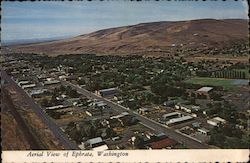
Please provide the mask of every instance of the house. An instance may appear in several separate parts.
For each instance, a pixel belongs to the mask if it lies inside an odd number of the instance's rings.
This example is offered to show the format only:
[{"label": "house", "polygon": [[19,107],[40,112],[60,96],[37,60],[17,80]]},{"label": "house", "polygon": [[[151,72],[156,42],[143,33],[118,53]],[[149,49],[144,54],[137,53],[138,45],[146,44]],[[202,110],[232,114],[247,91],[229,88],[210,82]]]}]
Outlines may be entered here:
[{"label": "house", "polygon": [[199,89],[196,91],[196,96],[202,95],[207,97],[208,100],[209,98],[209,91],[210,93],[213,89],[213,87],[203,87]]},{"label": "house", "polygon": [[178,109],[182,110],[188,113],[191,113],[192,111],[193,110],[189,107],[184,105],[175,105],[175,108]]},{"label": "house", "polygon": [[108,122],[109,122],[108,127],[115,128],[122,127],[121,121],[118,119],[109,119]]},{"label": "house", "polygon": [[187,105],[179,104],[180,105],[175,105],[175,108],[178,109],[182,110],[188,113],[196,112],[200,110],[202,110],[200,106],[191,105]]},{"label": "house", "polygon": [[60,75],[59,78],[60,79],[64,80],[65,79],[68,77],[65,75]]},{"label": "house", "polygon": [[92,148],[92,150],[97,151],[101,151],[108,150],[109,149],[107,145],[105,144],[103,144],[103,145]]},{"label": "house", "polygon": [[66,99],[69,103],[75,106],[79,103],[80,103],[80,98],[69,98],[67,99]]},{"label": "house", "polygon": [[40,74],[42,75],[37,75],[37,78],[40,80],[46,79],[47,77],[47,75],[45,74]]},{"label": "house", "polygon": [[20,86],[23,88],[21,89],[32,88],[36,87],[36,84],[27,84]]},{"label": "house", "polygon": [[174,118],[182,116],[181,115],[181,113],[177,112],[173,112],[171,113],[165,114],[161,117],[165,120],[168,118]]},{"label": "house", "polygon": [[118,94],[118,92],[117,88],[107,88],[109,89],[104,89],[96,91],[96,94],[101,96],[104,97],[112,97]]},{"label": "house", "polygon": [[205,94],[209,92],[214,88],[212,87],[203,87],[199,89],[195,92],[201,93],[205,93]]},{"label": "house", "polygon": [[48,80],[46,81],[45,81],[41,84],[45,85],[49,85],[61,83],[60,82],[59,80]]},{"label": "house", "polygon": [[35,89],[31,91],[30,94],[31,96],[35,96],[40,95],[47,91],[47,89]]},{"label": "house", "polygon": [[214,118],[207,120],[207,123],[213,126],[219,126],[221,124],[227,123],[225,122],[227,121],[219,117],[214,117]]},{"label": "house", "polygon": [[95,106],[101,108],[103,108],[108,105],[103,101],[95,101],[90,105]]},{"label": "house", "polygon": [[148,145],[150,147],[148,148],[155,149],[160,149],[169,148],[173,148],[176,144],[177,146],[178,142],[172,139],[168,138],[164,138],[164,139],[154,142],[153,142]]},{"label": "house", "polygon": [[138,113],[144,115],[150,112],[150,109],[148,108],[139,108],[138,111]]},{"label": "house", "polygon": [[22,85],[28,84],[30,82],[26,80],[24,81],[19,81],[18,84],[21,88]]},{"label": "house", "polygon": [[192,127],[195,128],[199,128],[201,124],[200,122],[194,122],[193,124],[192,122]]},{"label": "house", "polygon": [[205,135],[209,135],[209,132],[211,132],[207,129],[203,128],[199,128],[198,131],[199,132]]},{"label": "house", "polygon": [[121,114],[114,116],[110,117],[110,119],[117,119],[123,117],[127,115],[129,115],[129,113],[127,112],[122,112]]},{"label": "house", "polygon": [[174,106],[177,102],[177,100],[167,100],[169,101],[165,101],[163,104],[163,106]]},{"label": "house", "polygon": [[95,138],[94,138],[87,140],[84,144],[85,149],[92,148],[92,149],[95,148],[95,150],[97,146],[98,147],[105,149],[109,149],[105,146],[106,144],[102,139],[101,137],[97,137]]},{"label": "house", "polygon": [[191,116],[184,116],[182,117],[174,118],[169,120],[169,121],[166,122],[167,125],[176,124],[186,121],[193,119],[193,117]]},{"label": "house", "polygon": [[138,121],[136,117],[131,115],[128,115],[124,116],[120,118],[119,119],[122,125],[123,126],[127,126],[132,125],[137,123]]},{"label": "house", "polygon": [[57,106],[46,107],[46,110],[51,110],[64,108],[67,106],[61,105],[55,105]]},{"label": "house", "polygon": [[84,112],[86,113],[86,114],[91,117],[94,116],[98,116],[102,115],[102,111],[99,109],[91,109]]}]

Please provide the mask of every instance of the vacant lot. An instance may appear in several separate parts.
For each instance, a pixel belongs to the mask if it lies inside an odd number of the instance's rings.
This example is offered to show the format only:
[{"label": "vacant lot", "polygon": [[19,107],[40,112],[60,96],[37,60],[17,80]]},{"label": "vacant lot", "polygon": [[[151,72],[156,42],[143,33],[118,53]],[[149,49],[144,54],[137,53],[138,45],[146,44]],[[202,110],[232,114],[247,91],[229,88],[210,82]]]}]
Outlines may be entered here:
[{"label": "vacant lot", "polygon": [[225,88],[226,89],[230,89],[234,87],[234,86],[241,85],[247,85],[248,81],[248,80],[237,79],[233,79],[217,78],[200,77],[195,77],[190,79],[189,79],[185,81],[185,82],[189,83],[202,85],[207,86],[221,86]]}]

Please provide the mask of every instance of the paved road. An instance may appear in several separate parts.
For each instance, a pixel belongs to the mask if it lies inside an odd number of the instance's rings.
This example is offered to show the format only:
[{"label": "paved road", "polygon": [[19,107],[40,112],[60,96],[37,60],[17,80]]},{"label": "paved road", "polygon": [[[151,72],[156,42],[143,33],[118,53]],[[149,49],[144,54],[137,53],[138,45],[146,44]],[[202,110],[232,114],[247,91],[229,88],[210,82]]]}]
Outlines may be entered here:
[{"label": "paved road", "polygon": [[74,88],[80,93],[88,97],[104,101],[110,107],[115,110],[119,112],[124,112],[124,111],[128,112],[132,115],[136,116],[139,121],[152,129],[154,129],[159,133],[163,132],[164,133],[169,136],[169,137],[174,139],[185,144],[188,148],[195,149],[205,149],[209,148],[209,146],[205,144],[201,144],[201,143],[191,138],[178,133],[172,129],[159,123],[140,115],[135,112],[128,109],[109,100],[99,96],[80,87],[80,86],[72,84],[72,83],[65,81],[62,80],[61,83],[67,86],[70,86]]},{"label": "paved road", "polygon": [[33,110],[43,121],[64,146],[66,149],[70,150],[75,149],[79,149],[77,145],[71,142],[70,142],[68,138],[52,119],[46,114],[40,106],[36,104],[32,98],[21,88],[7,75],[5,71],[2,70],[1,73],[1,77],[10,84],[11,84],[16,87],[17,92],[21,94],[24,98],[27,103]]}]

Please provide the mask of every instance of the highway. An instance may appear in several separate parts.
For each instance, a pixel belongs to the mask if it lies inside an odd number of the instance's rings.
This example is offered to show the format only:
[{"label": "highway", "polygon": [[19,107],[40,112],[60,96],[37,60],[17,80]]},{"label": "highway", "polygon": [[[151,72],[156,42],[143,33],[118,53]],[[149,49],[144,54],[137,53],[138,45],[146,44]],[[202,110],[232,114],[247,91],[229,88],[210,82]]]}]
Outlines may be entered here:
[{"label": "highway", "polygon": [[208,145],[204,144],[201,143],[189,137],[185,136],[180,133],[178,133],[172,129],[157,122],[138,114],[137,113],[126,108],[116,103],[97,95],[87,90],[82,88],[79,86],[63,80],[61,80],[61,83],[66,86],[70,86],[75,89],[80,93],[86,96],[86,97],[90,97],[96,99],[104,101],[109,107],[119,112],[124,112],[124,111],[128,112],[132,115],[136,116],[136,117],[141,123],[150,128],[153,129],[159,133],[163,132],[171,138],[176,140],[186,145],[188,148],[193,149],[208,149],[209,147]]},{"label": "highway", "polygon": [[67,150],[78,149],[79,149],[77,145],[71,142],[70,142],[68,138],[58,126],[43,110],[40,106],[36,104],[32,98],[20,87],[7,75],[5,71],[1,70],[1,76],[2,80],[4,80],[9,83],[7,84],[13,84],[11,85],[15,86],[17,92],[24,97],[25,101],[33,110],[43,121],[49,128],[55,136],[55,137],[59,139],[59,140]]}]

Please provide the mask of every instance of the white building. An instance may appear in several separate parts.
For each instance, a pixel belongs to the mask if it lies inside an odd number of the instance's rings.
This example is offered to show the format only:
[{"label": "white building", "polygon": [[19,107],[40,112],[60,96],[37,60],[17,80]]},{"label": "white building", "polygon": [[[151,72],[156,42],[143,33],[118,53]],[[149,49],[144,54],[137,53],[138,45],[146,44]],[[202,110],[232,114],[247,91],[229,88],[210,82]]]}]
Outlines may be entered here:
[{"label": "white building", "polygon": [[35,84],[28,84],[20,86],[24,89],[29,88],[33,88],[37,85]]},{"label": "white building", "polygon": [[58,80],[49,80],[45,81],[41,84],[46,85],[50,85],[60,83],[60,81]]},{"label": "white building", "polygon": [[139,108],[138,111],[138,113],[143,115],[151,111],[150,110],[149,108]]},{"label": "white building", "polygon": [[106,144],[92,148],[92,150],[97,151],[101,151],[108,150],[109,149],[107,145]]},{"label": "white building", "polygon": [[129,113],[128,112],[124,112],[120,114],[115,116],[110,117],[110,119],[116,119],[129,115]]},{"label": "white building", "polygon": [[193,117],[191,116],[185,116],[177,118],[170,119],[170,120],[165,123],[168,125],[178,123],[193,119]]},{"label": "white building", "polygon": [[163,118],[164,119],[175,116],[179,116],[177,117],[181,116],[181,113],[177,112],[173,112],[171,113],[165,114],[162,116]]},{"label": "white building", "polygon": [[38,95],[43,93],[48,90],[46,89],[36,89],[32,90],[30,94],[31,96],[36,95]]},{"label": "white building", "polygon": [[214,118],[207,120],[207,123],[213,126],[219,126],[219,124],[222,124],[226,123],[226,120],[223,119],[219,117],[214,117]]},{"label": "white building", "polygon": [[24,81],[19,81],[18,84],[20,86],[24,85],[29,83],[30,82],[26,80]]},{"label": "white building", "polygon": [[199,132],[205,135],[208,135],[210,131],[207,129],[203,128],[199,128],[198,131]]},{"label": "white building", "polygon": [[193,110],[188,107],[183,105],[175,105],[175,108],[178,109],[182,110],[188,113],[191,113],[192,111]]},{"label": "white building", "polygon": [[213,87],[203,87],[199,89],[196,91],[202,93],[207,93],[213,89]]},{"label": "white building", "polygon": [[108,147],[104,141],[103,141],[101,137],[95,137],[97,138],[93,138],[88,140],[84,143],[84,146],[88,148],[92,148],[94,150],[107,150],[108,148]]},{"label": "white building", "polygon": [[101,96],[104,97],[113,96],[117,94],[118,93],[118,89],[116,88],[107,88],[109,89],[104,89],[96,91],[96,94]]},{"label": "white building", "polygon": [[62,105],[57,105],[55,106],[47,107],[46,109],[50,110],[64,108],[66,106]]}]

